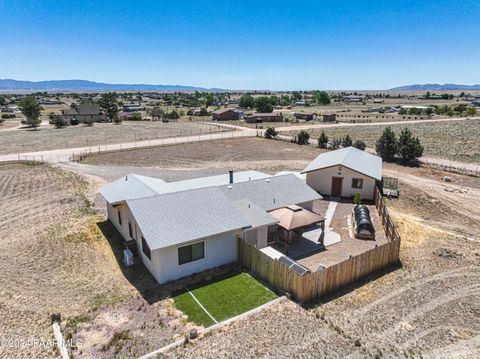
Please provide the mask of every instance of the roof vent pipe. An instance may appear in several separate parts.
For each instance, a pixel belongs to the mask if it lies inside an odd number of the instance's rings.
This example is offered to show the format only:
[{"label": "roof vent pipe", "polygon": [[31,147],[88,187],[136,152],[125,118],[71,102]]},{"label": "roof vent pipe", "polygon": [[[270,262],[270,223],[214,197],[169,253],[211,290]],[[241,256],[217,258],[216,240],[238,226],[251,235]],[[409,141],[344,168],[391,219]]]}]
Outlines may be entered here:
[{"label": "roof vent pipe", "polygon": [[233,170],[230,170],[229,173],[229,183],[232,184],[233,182]]},{"label": "roof vent pipe", "polygon": [[128,181],[128,176],[126,175],[125,177],[125,181]]}]

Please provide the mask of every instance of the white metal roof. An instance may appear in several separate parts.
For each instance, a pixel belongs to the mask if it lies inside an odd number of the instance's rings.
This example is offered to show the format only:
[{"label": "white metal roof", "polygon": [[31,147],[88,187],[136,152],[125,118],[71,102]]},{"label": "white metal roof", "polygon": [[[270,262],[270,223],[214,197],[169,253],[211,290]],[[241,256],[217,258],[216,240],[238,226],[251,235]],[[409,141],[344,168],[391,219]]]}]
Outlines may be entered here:
[{"label": "white metal roof", "polygon": [[250,227],[250,223],[223,193],[219,188],[215,187],[206,188],[172,193],[137,199],[127,200],[127,204],[139,226],[143,235],[151,250],[158,249],[192,241],[218,234]]},{"label": "white metal roof", "polygon": [[321,169],[340,165],[378,180],[381,180],[382,176],[382,159],[377,156],[358,149],[353,147],[348,147],[338,150],[322,153],[307,166],[301,173],[305,173]]},{"label": "white metal roof", "polygon": [[[178,191],[187,190],[198,188],[202,188],[214,186],[220,186],[228,184],[230,179],[228,172],[224,174],[197,178],[192,179],[173,182],[169,182],[169,186],[170,185]],[[257,171],[240,171],[238,172],[234,171],[233,175],[233,179],[234,183],[242,182],[264,178],[270,177],[270,175]]]},{"label": "white metal roof", "polygon": [[267,178],[232,184],[219,187],[230,200],[234,201],[242,199],[246,199],[254,203],[263,210],[268,211],[294,204],[298,204],[323,198],[319,194],[310,187],[303,181],[298,178],[293,174],[286,174],[288,175],[274,176]]},{"label": "white metal roof", "polygon": [[157,178],[149,177],[134,174],[130,174],[100,188],[100,192],[107,202],[114,204],[130,199],[142,198],[175,191],[176,190],[163,180]]}]

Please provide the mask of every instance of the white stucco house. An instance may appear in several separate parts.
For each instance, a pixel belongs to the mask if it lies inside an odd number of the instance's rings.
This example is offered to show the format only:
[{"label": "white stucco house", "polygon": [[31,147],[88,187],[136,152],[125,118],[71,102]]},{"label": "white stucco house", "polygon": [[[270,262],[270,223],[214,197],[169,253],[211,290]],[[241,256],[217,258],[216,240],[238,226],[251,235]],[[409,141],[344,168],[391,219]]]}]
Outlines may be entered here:
[{"label": "white stucco house", "polygon": [[161,179],[130,174],[102,187],[100,192],[107,202],[108,218],[123,237],[125,245],[137,254],[143,263],[156,279],[161,284],[228,263],[237,261],[237,242],[239,238],[262,249],[267,246],[268,232],[275,228],[278,220],[267,212],[294,204],[310,210],[314,201],[322,197],[294,174],[274,176],[255,171],[232,173],[206,177],[176,182],[166,182]]},{"label": "white stucco house", "polygon": [[373,200],[376,181],[382,181],[382,159],[377,156],[358,149],[353,147],[349,147],[338,150],[322,153],[305,168],[302,173],[306,174],[306,183],[312,188],[323,195],[338,197],[353,197],[357,191],[361,194],[363,199]]}]

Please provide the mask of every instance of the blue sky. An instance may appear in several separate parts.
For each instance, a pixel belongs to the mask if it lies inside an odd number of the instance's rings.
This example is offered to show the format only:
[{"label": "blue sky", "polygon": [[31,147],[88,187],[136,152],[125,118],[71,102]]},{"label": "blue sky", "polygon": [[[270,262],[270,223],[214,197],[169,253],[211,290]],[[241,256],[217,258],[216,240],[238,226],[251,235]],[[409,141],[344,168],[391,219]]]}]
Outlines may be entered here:
[{"label": "blue sky", "polygon": [[85,1],[0,0],[0,32],[2,40],[0,60],[0,78],[12,78],[24,80],[81,79],[114,83],[138,83],[177,84],[235,89],[382,89],[410,83],[447,82],[471,84],[480,82],[480,1],[419,1],[361,1],[290,1],[248,0],[240,1],[121,1]]}]

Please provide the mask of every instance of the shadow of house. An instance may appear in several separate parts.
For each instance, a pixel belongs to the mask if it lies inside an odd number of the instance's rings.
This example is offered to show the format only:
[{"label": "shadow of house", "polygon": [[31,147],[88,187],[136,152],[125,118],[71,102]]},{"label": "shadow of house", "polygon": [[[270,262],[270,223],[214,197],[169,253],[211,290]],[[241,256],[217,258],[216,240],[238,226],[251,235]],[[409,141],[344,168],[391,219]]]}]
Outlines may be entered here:
[{"label": "shadow of house", "polygon": [[172,297],[172,294],[176,294],[185,290],[185,286],[192,288],[205,285],[205,282],[210,283],[227,278],[241,272],[240,267],[237,263],[234,263],[218,267],[198,273],[193,274],[190,276],[161,285],[157,281],[144,265],[141,262],[130,267],[126,267],[123,262],[123,249],[124,251],[123,238],[111,222],[107,220],[97,222],[97,226],[109,243],[113,253],[124,276],[137,290],[142,297],[150,304]]}]

